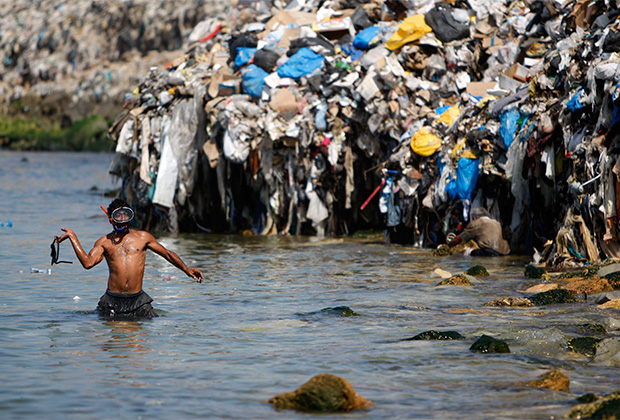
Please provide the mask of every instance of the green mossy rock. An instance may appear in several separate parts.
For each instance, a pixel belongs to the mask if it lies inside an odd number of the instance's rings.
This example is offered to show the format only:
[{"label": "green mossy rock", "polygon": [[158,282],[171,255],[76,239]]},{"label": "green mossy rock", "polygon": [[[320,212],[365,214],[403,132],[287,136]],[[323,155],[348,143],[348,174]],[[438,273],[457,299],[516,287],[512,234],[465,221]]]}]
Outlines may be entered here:
[{"label": "green mossy rock", "polygon": [[466,274],[478,277],[485,277],[489,276],[489,274],[485,267],[480,265],[477,265],[470,268],[466,271]]},{"label": "green mossy rock", "polygon": [[320,311],[321,313],[328,314],[333,316],[348,317],[355,316],[359,316],[359,314],[357,313],[349,307],[347,306],[338,306],[340,307],[335,307],[325,308]]},{"label": "green mossy rock", "polygon": [[574,296],[570,291],[562,289],[555,289],[540,293],[539,293],[529,298],[532,303],[537,306],[553,304],[572,303],[577,301]]},{"label": "green mossy rock", "polygon": [[469,279],[464,275],[459,274],[454,276],[453,276],[437,284],[437,286],[447,285],[468,286],[473,286],[473,285]]},{"label": "green mossy rock", "polygon": [[603,340],[598,338],[592,337],[578,337],[570,339],[567,343],[569,349],[575,352],[589,357],[593,357],[596,353],[596,345]]},{"label": "green mossy rock", "polygon": [[459,333],[455,331],[440,331],[430,330],[419,334],[413,337],[402,340],[402,341],[419,340],[460,340],[465,338]]},{"label": "green mossy rock", "polygon": [[529,278],[536,279],[545,279],[549,281],[550,277],[547,271],[543,268],[536,267],[532,265],[527,265],[524,271],[524,275]]},{"label": "green mossy rock", "polygon": [[277,395],[266,402],[273,404],[277,409],[288,409],[306,412],[345,412],[357,410],[364,410],[369,408],[374,404],[357,393],[346,379],[327,373],[321,373],[310,380],[295,391]]},{"label": "green mossy rock", "polygon": [[603,278],[607,279],[609,283],[614,290],[616,290],[620,289],[620,272],[614,272],[604,276]]},{"label": "green mossy rock", "polygon": [[479,353],[510,353],[510,350],[506,342],[494,338],[486,335],[482,335],[476,342],[474,342],[470,348],[471,351]]},{"label": "green mossy rock", "polygon": [[[602,397],[593,402],[577,405],[565,416],[569,418],[586,419],[594,419],[611,420],[620,419],[620,392],[616,392]],[[594,394],[585,394],[589,396]]]},{"label": "green mossy rock", "polygon": [[597,401],[599,398],[596,394],[592,393],[587,393],[577,398],[577,402],[581,403],[582,404],[591,403]]}]

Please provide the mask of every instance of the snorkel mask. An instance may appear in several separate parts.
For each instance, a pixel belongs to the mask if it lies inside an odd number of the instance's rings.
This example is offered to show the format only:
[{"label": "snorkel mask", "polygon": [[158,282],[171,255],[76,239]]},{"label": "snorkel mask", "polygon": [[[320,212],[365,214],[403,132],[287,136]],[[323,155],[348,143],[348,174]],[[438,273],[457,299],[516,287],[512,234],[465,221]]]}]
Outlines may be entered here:
[{"label": "snorkel mask", "polygon": [[[120,233],[126,231],[130,222],[134,219],[134,212],[131,208],[127,207],[121,207],[114,210],[110,216],[106,210],[102,205],[101,207],[108,216],[110,221],[113,223],[114,230]],[[121,225],[123,226],[116,226]]]}]

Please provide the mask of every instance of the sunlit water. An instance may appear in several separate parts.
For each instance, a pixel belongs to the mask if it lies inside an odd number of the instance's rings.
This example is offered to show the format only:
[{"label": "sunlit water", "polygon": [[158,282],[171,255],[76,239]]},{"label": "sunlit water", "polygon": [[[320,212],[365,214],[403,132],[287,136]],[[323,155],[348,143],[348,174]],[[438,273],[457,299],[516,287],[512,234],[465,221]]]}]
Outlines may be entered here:
[{"label": "sunlit water", "polygon": [[[0,228],[0,419],[193,419],[216,418],[245,419],[309,419],[318,415],[276,410],[264,401],[277,394],[294,390],[318,373],[326,372],[345,377],[360,394],[376,404],[371,410],[341,415],[320,415],[321,419],[543,419],[563,417],[577,397],[587,392],[606,393],[620,389],[619,369],[567,351],[566,340],[578,335],[578,325],[591,322],[604,325],[613,337],[620,326],[618,311],[602,311],[587,303],[521,309],[491,308],[483,305],[497,297],[516,296],[534,282],[523,277],[523,267],[528,258],[473,259],[456,256],[438,259],[425,250],[383,245],[377,236],[360,239],[333,239],[191,235],[166,235],[158,239],[207,276],[204,284],[196,284],[155,254],[148,255],[144,287],[152,297],[160,318],[137,322],[101,320],[93,311],[106,286],[107,271],[104,263],[88,272],[80,267],[68,243],[61,245],[61,259],[73,260],[75,264],[49,267],[49,245],[62,226],[73,228],[87,249],[111,228],[99,206],[111,201],[102,194],[115,186],[107,174],[110,154],[0,153],[0,222],[14,224]],[[480,262],[492,275],[473,287],[435,286],[441,280],[431,274],[437,267],[457,274]],[[532,380],[551,369],[559,369],[572,379],[569,393],[523,387],[517,383]],[[484,333],[507,341],[511,354],[476,354],[468,349]],[[427,330],[456,330],[467,338],[461,341],[399,341]],[[342,318],[321,309],[347,305],[360,315]]]}]

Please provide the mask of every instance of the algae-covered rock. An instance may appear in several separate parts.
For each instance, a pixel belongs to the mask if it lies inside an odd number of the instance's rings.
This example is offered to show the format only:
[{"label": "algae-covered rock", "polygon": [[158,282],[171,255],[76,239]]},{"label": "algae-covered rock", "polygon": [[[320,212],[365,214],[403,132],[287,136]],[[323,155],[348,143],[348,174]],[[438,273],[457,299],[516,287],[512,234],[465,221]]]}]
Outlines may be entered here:
[{"label": "algae-covered rock", "polygon": [[532,307],[533,305],[531,301],[527,298],[519,297],[502,297],[504,298],[499,298],[492,301],[486,304],[486,306],[514,307]]},{"label": "algae-covered rock", "polygon": [[322,313],[331,315],[336,316],[346,317],[355,316],[359,316],[359,314],[354,311],[354,310],[347,306],[340,306],[336,307],[333,307],[325,308],[320,311]]},{"label": "algae-covered rock", "polygon": [[413,337],[402,340],[402,341],[419,340],[460,340],[465,338],[461,334],[455,331],[440,331],[430,330],[419,334]]},{"label": "algae-covered rock", "polygon": [[374,404],[358,394],[347,380],[338,376],[326,373],[322,373],[315,376],[295,391],[277,395],[267,401],[280,409],[288,409],[307,412],[344,412],[368,409]]},{"label": "algae-covered rock", "polygon": [[565,416],[569,418],[586,419],[597,419],[614,420],[620,418],[620,392],[616,392],[602,397],[593,402],[577,405]]},{"label": "algae-covered rock", "polygon": [[619,289],[620,289],[620,271],[616,272],[615,272],[605,275],[604,278],[607,279],[610,285],[614,290]]},{"label": "algae-covered rock", "polygon": [[549,280],[550,278],[549,274],[548,273],[544,268],[536,267],[532,265],[527,265],[524,271],[524,275],[529,278],[536,279],[542,279]]},{"label": "algae-covered rock", "polygon": [[542,375],[539,379],[525,383],[526,386],[534,387],[566,392],[569,390],[570,380],[568,376],[557,370],[553,370]]},{"label": "algae-covered rock", "polygon": [[485,267],[480,265],[477,265],[470,268],[466,271],[466,274],[478,277],[485,277],[489,276],[489,274]]},{"label": "algae-covered rock", "polygon": [[464,275],[459,274],[454,276],[453,276],[437,284],[437,286],[447,285],[468,286],[473,286],[473,285],[469,279]]},{"label": "algae-covered rock", "polygon": [[578,400],[576,401],[583,404],[590,403],[597,401],[599,398],[596,394],[592,393],[587,393],[575,399]]},{"label": "algae-covered rock", "polygon": [[510,353],[510,350],[506,342],[486,335],[482,335],[476,342],[474,342],[470,348],[471,351],[479,353]]},{"label": "algae-covered rock", "polygon": [[577,337],[570,339],[567,343],[568,348],[573,351],[580,354],[587,356],[592,357],[596,354],[596,344],[603,340],[595,337]]},{"label": "algae-covered rock", "polygon": [[571,303],[576,302],[576,300],[573,294],[567,290],[561,289],[556,289],[545,292],[539,293],[529,298],[533,304],[537,306],[553,304]]},{"label": "algae-covered rock", "polygon": [[462,253],[466,248],[473,248],[477,246],[475,241],[471,240],[466,243],[461,243],[452,247],[445,245],[440,245],[437,249],[433,250],[432,255],[437,256],[446,256],[458,253]]}]

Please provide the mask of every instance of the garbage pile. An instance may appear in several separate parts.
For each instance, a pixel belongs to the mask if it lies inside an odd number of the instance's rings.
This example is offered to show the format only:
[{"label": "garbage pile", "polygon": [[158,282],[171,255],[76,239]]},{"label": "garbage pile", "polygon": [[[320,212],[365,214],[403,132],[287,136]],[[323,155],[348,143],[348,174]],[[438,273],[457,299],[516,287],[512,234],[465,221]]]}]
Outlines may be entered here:
[{"label": "garbage pile", "polygon": [[136,208],[140,227],[176,231],[249,232],[256,234],[350,235],[362,229],[385,229],[387,241],[434,248],[464,227],[472,207],[483,206],[503,225],[513,253],[533,255],[538,263],[559,267],[571,267],[620,257],[618,243],[619,171],[619,138],[620,24],[617,5],[579,1],[506,2],[474,0],[447,3],[414,0],[330,1],[293,0],[287,3],[246,2],[225,17],[207,19],[195,26],[183,55],[166,69],[154,69],[140,82],[111,131],[118,144],[110,172],[122,178],[122,194]]},{"label": "garbage pile", "polygon": [[95,104],[110,103],[116,106],[112,117],[121,111],[125,93],[148,68],[153,53],[157,62],[161,62],[163,53],[181,48],[193,27],[211,13],[217,13],[224,8],[213,0],[188,1],[104,0],[12,0],[0,2],[0,96],[5,104],[18,104],[22,107],[16,111],[27,113],[34,110],[24,98],[46,99],[52,98],[52,105],[61,108],[57,113],[62,116],[65,108],[72,107],[77,118],[85,117]]}]

